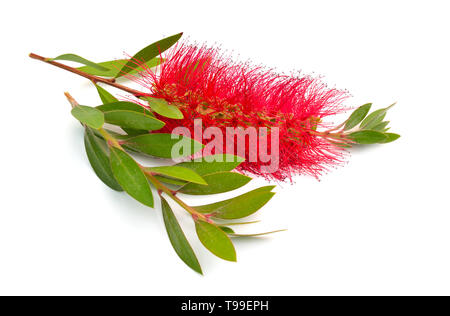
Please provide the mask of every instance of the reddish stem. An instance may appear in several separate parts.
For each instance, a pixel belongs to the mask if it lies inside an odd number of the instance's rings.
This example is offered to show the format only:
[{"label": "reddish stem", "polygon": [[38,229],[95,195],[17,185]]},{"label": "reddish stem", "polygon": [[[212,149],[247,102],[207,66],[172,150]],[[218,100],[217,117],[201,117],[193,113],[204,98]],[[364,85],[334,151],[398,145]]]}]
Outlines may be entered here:
[{"label": "reddish stem", "polygon": [[139,91],[125,86],[120,84],[116,83],[114,78],[110,79],[88,74],[75,68],[66,65],[49,59],[30,52],[29,57],[34,59],[39,60],[57,67],[79,75],[88,79],[94,83],[101,82],[105,84],[109,85],[127,92],[136,96],[140,96],[144,94]]}]

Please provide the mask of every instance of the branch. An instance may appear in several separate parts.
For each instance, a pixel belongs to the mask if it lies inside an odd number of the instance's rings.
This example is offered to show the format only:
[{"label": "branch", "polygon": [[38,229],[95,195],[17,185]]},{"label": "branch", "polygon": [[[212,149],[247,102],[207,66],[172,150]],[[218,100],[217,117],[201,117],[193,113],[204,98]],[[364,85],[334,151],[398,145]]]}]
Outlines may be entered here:
[{"label": "branch", "polygon": [[127,92],[137,97],[143,95],[144,93],[117,83],[116,84],[115,79],[104,78],[86,73],[75,68],[66,65],[38,55],[30,52],[29,57],[33,59],[39,60],[57,67],[79,75],[88,79],[94,83],[101,82],[105,84],[109,85]]}]

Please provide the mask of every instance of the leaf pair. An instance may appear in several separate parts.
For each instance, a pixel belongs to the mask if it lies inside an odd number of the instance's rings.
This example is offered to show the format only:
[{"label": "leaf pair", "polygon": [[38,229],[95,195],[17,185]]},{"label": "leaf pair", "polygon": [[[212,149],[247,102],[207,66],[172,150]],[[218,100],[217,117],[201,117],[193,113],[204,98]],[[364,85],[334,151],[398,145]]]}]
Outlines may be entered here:
[{"label": "leaf pair", "polygon": [[[225,219],[236,219],[245,217],[251,215],[263,206],[272,198],[275,193],[271,192],[274,186],[266,186],[246,193],[237,197],[211,204],[195,207],[196,210],[204,213],[208,213],[216,218]],[[235,234],[231,228],[224,226],[219,226],[211,222],[207,222],[201,219],[197,219],[195,225],[198,238],[209,251],[220,258],[230,261],[236,261],[236,252],[233,243],[228,235],[239,237],[240,236],[255,236],[267,234],[268,233],[256,234]]]},{"label": "leaf pair", "polygon": [[202,176],[207,185],[203,185],[192,181],[179,182],[173,182],[173,176],[165,174],[161,181],[183,186],[176,191],[182,193],[192,195],[202,195],[224,193],[241,187],[248,183],[251,179],[251,178],[241,174],[230,171],[236,168],[244,159],[237,156],[226,154],[219,154],[210,156],[198,158],[190,161],[179,163],[173,167],[186,168],[191,170]]},{"label": "leaf pair", "polygon": [[197,206],[193,207],[198,211],[205,214],[210,214],[212,217],[220,219],[238,219],[249,216],[257,211],[261,208],[273,197],[275,193],[271,192],[275,186],[265,186],[251,191],[230,199],[206,205]]},{"label": "leaf pair", "polygon": [[151,68],[156,66],[162,62],[162,58],[157,58],[160,54],[175,44],[181,37],[183,33],[179,33],[163,39],[151,44],[138,52],[133,57],[129,59],[106,61],[107,62],[96,63],[75,54],[64,54],[47,60],[62,60],[71,61],[83,64],[84,66],[77,69],[89,74],[105,77],[117,78],[140,71],[144,70],[143,67],[147,68]]},{"label": "leaf pair", "polygon": [[[251,178],[236,172],[229,172],[238,166],[244,159],[233,155],[212,155],[214,156],[204,157],[172,166],[146,168],[149,172],[156,173],[160,181],[181,186],[177,191],[181,193],[192,195],[203,195],[223,193],[242,187],[249,182]],[[212,159],[220,160],[217,162],[215,161],[207,162]],[[155,135],[165,135],[163,134],[152,134]],[[228,159],[228,162],[222,159]]]},{"label": "leaf pair", "polygon": [[101,180],[108,186],[112,189],[118,191],[124,191],[120,185],[115,178],[113,172],[111,168],[109,156],[109,150],[105,141],[102,139],[94,135],[94,132],[90,127],[85,128],[85,133],[84,140],[86,152],[90,163],[94,171]]},{"label": "leaf pair", "polygon": [[237,156],[225,154],[219,154],[195,159],[187,162],[183,162],[172,166],[145,168],[150,172],[155,173],[158,180],[162,182],[175,185],[180,186],[177,191],[183,193],[193,195],[199,195],[214,194],[226,192],[236,189],[248,183],[252,179],[241,174],[229,171],[236,168],[244,159]]},{"label": "leaf pair", "polygon": [[[183,115],[181,111],[176,106],[169,104],[164,99],[148,97],[142,97],[140,98],[148,102],[149,106],[152,110],[160,115],[168,118],[177,119],[182,119]],[[111,103],[131,103],[129,102],[121,102],[106,90],[98,85],[95,85],[104,106],[105,105]],[[147,110],[146,113],[152,113]],[[139,107],[142,109],[144,107]],[[138,107],[140,106],[136,104]]]},{"label": "leaf pair", "polygon": [[[175,251],[182,261],[195,271],[202,274],[202,270],[198,260],[182,229],[169,205],[165,199],[161,196],[161,205],[164,222],[169,239]],[[196,221],[195,226],[197,235],[202,244],[215,255],[225,260],[232,261],[236,261],[236,252],[233,244],[225,232],[215,225],[204,221]]]},{"label": "leaf pair", "polygon": [[390,106],[389,107],[377,110],[368,115],[369,112],[372,105],[371,103],[367,103],[356,109],[350,116],[345,123],[344,130],[345,131],[351,130],[358,126],[357,130],[348,134],[348,137],[355,142],[359,144],[363,144],[386,143],[391,142],[399,138],[400,135],[393,133],[387,133],[387,129],[388,121],[383,121],[387,112],[395,103]]},{"label": "leaf pair", "polygon": [[94,171],[101,180],[108,186],[114,190],[119,191],[125,191],[134,198],[145,205],[153,208],[153,196],[149,184],[145,175],[134,159],[121,149],[111,146],[108,147],[104,140],[96,136],[91,128],[85,127],[85,148],[90,163]]},{"label": "leaf pair", "polygon": [[[161,129],[165,124],[165,123],[155,118],[152,113],[140,106],[134,103],[128,102],[115,101],[113,102],[104,104],[95,108],[83,105],[79,105],[73,108],[71,114],[82,123],[92,128],[97,129],[101,128],[105,122],[125,128],[129,128],[135,130],[143,130],[145,131]],[[98,91],[101,96],[102,100],[108,101],[112,101],[114,97],[105,90],[97,86]]]},{"label": "leaf pair", "polygon": [[100,129],[103,124],[103,113],[99,110],[95,108],[84,106],[77,106],[72,109],[72,114],[81,122],[85,125],[85,147],[88,158],[97,176],[107,185],[111,188],[117,191],[125,190],[129,195],[147,206],[153,207],[153,196],[146,177],[138,164],[126,153],[121,149],[113,146],[109,146],[109,155],[107,149],[107,145],[105,140],[95,136],[93,129]]},{"label": "leaf pair", "polygon": [[[273,197],[274,193],[271,192],[274,186],[266,186],[243,194],[234,198],[210,204],[193,207],[197,212],[208,214],[214,218],[223,219],[238,219],[251,215],[262,207]],[[186,171],[188,170],[195,173],[196,177],[201,175],[204,180],[208,180],[208,175],[216,175],[233,169],[244,159],[233,156],[235,161],[231,162],[230,161],[208,162],[211,158],[205,157],[191,161],[182,163],[171,167],[160,167],[146,168],[154,172],[158,172],[163,175],[185,180],[190,181],[189,185],[196,185],[206,187],[210,186],[210,181],[207,186],[202,185],[200,179],[194,179],[187,175]],[[231,228],[224,226],[220,226],[212,222],[208,222],[199,218],[195,218],[195,226],[197,235],[202,244],[212,253],[220,258],[230,261],[236,261],[236,252],[233,243],[228,235],[237,237],[244,236],[254,236],[266,234],[252,234],[248,235],[236,234]],[[166,201],[162,199],[163,214],[166,227],[171,243],[179,257],[189,266],[197,272],[202,273],[201,268],[195,255],[173,213]],[[229,159],[233,158],[228,155],[222,155]],[[213,158],[223,158],[217,155]],[[174,171],[181,172],[174,175]]]},{"label": "leaf pair", "polygon": [[157,119],[153,116],[153,114],[141,106],[132,102],[120,101],[115,101],[117,102],[106,103],[95,108],[104,113],[105,122],[125,128],[129,128],[137,130],[142,130],[146,131],[153,130],[160,130],[165,124],[164,122]]},{"label": "leaf pair", "polygon": [[[114,60],[96,63],[97,66],[101,66],[107,68],[107,70],[101,70],[96,67],[89,65],[78,67],[77,69],[88,74],[98,76],[110,78],[119,78],[121,68],[131,60],[127,59],[117,59],[119,60]],[[157,57],[152,59],[134,66],[134,68],[128,72],[128,75],[133,75],[140,72],[153,68],[159,65],[165,61],[161,58]]]}]

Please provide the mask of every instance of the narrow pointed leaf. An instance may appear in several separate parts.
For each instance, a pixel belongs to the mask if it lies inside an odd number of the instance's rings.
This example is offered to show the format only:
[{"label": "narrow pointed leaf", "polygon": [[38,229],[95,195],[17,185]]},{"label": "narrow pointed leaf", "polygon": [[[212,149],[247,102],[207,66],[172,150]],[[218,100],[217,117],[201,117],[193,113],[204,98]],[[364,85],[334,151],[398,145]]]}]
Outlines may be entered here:
[{"label": "narrow pointed leaf", "polygon": [[128,136],[136,136],[140,135],[147,134],[150,132],[146,130],[140,130],[129,128],[122,127],[122,129],[126,132]]},{"label": "narrow pointed leaf", "polygon": [[384,133],[387,138],[379,143],[389,143],[394,141],[398,139],[399,137],[400,139],[400,135],[395,133]]},{"label": "narrow pointed leaf", "polygon": [[345,125],[344,130],[348,130],[351,129],[356,126],[365,118],[369,111],[371,107],[372,103],[368,103],[361,106],[354,111],[350,116]]},{"label": "narrow pointed leaf", "polygon": [[[129,138],[125,141],[124,146],[133,150],[153,156],[164,158],[177,158],[193,154],[204,146],[203,145],[190,138],[180,136],[179,139],[172,139],[172,134],[164,133],[154,133],[150,134],[141,135]],[[182,146],[191,149],[187,152],[179,152],[176,148]]]},{"label": "narrow pointed leaf", "polygon": [[153,207],[153,196],[149,184],[145,175],[133,158],[123,151],[114,147],[110,147],[110,160],[113,173],[117,181],[126,192],[135,199],[147,206]]},{"label": "narrow pointed leaf", "polygon": [[138,104],[132,102],[124,101],[115,101],[113,102],[104,104],[96,107],[96,108],[105,113],[119,110],[132,111],[145,114],[154,117],[154,116],[149,110]]},{"label": "narrow pointed leaf", "polygon": [[182,186],[186,184],[187,184],[187,182],[182,180],[180,180],[173,178],[164,176],[156,175],[154,177],[161,182],[172,185],[178,186]]},{"label": "narrow pointed leaf", "polygon": [[205,175],[202,178],[206,181],[207,185],[201,185],[193,183],[189,183],[182,187],[179,192],[186,194],[195,195],[199,195],[216,194],[230,191],[241,187],[248,183],[251,179],[251,178],[241,174],[233,172],[219,172],[211,174]]},{"label": "narrow pointed leaf", "polygon": [[113,95],[99,85],[95,84],[95,86],[97,90],[103,104],[111,103],[114,102],[118,102],[118,99],[113,96]]},{"label": "narrow pointed leaf", "polygon": [[71,114],[78,120],[82,123],[85,124],[90,127],[96,129],[98,129],[102,127],[105,121],[103,113],[97,109],[92,107],[80,105],[78,105],[71,110]]},{"label": "narrow pointed leaf", "polygon": [[198,184],[199,185],[206,185],[207,183],[203,178],[194,171],[190,169],[176,166],[163,166],[161,167],[149,167],[145,169],[151,172],[166,176]]},{"label": "narrow pointed leaf", "polygon": [[229,227],[225,226],[219,226],[219,228],[227,234],[231,234],[235,233],[233,229]]},{"label": "narrow pointed leaf", "polygon": [[150,45],[141,50],[137,53],[123,66],[115,77],[119,77],[124,75],[136,68],[136,62],[144,63],[158,56],[177,42],[181,37],[183,33],[181,33],[165,38]]},{"label": "narrow pointed leaf", "polygon": [[364,130],[355,132],[349,134],[349,138],[359,144],[373,144],[385,141],[387,137],[384,133],[376,131],[370,130]]},{"label": "narrow pointed leaf", "polygon": [[132,102],[124,101],[115,101],[113,102],[104,104],[96,107],[96,108],[105,113],[119,110],[132,111],[145,114],[154,117],[154,116],[149,110],[138,104]]},{"label": "narrow pointed leaf", "polygon": [[378,110],[377,110],[372,113],[366,118],[368,120],[362,122],[360,127],[363,129],[369,130],[383,121],[386,115],[386,113],[385,109],[380,109]]},{"label": "narrow pointed leaf", "polygon": [[212,253],[220,258],[230,261],[236,261],[236,254],[234,246],[231,241],[227,234],[218,227],[213,224],[202,221],[196,221],[195,225],[197,234],[199,239],[204,246]]},{"label": "narrow pointed leaf", "polygon": [[172,210],[169,205],[165,199],[161,197],[162,212],[165,226],[171,243],[175,251],[182,261],[195,271],[202,274],[202,270],[197,258],[194,252],[181,228]]},{"label": "narrow pointed leaf", "polygon": [[95,136],[93,130],[86,126],[84,140],[86,152],[90,163],[94,171],[99,178],[108,186],[112,189],[118,191],[124,191],[116,180],[111,169],[110,162],[107,150],[107,146],[105,141]]},{"label": "narrow pointed leaf", "polygon": [[380,123],[379,124],[372,128],[372,130],[384,132],[382,131],[385,131],[387,126],[389,123],[389,121],[385,121]]},{"label": "narrow pointed leaf", "polygon": [[155,112],[162,116],[169,118],[176,119],[183,119],[183,114],[179,109],[177,106],[169,104],[164,99],[148,97],[144,99],[149,102],[148,103],[151,109]]},{"label": "narrow pointed leaf", "polygon": [[204,175],[224,171],[230,171],[234,169],[241,163],[246,159],[237,156],[226,154],[218,154],[216,155],[208,156],[177,164],[177,166],[185,167],[191,169],[195,171],[200,175]]},{"label": "narrow pointed leaf", "polygon": [[105,122],[122,127],[135,129],[142,130],[157,130],[162,128],[165,124],[165,123],[153,117],[146,114],[133,111],[121,110],[110,111],[104,112]]},{"label": "narrow pointed leaf", "polygon": [[[89,74],[98,76],[107,77],[114,77],[118,74],[120,70],[125,64],[129,62],[129,59],[122,59],[118,60],[114,60],[103,62],[97,63],[97,65],[107,68],[107,70],[101,70],[97,68],[89,66],[84,66],[77,68],[79,70]],[[131,75],[139,72],[146,71],[149,69],[157,66],[163,62],[162,58],[157,57],[150,60],[144,63],[143,67],[140,66],[143,64],[135,65],[133,69],[127,74]]]},{"label": "narrow pointed leaf", "polygon": [[362,129],[366,129],[370,130],[371,129],[377,125],[382,122],[385,117],[388,110],[395,105],[395,103],[386,108],[377,110],[368,115],[362,122],[360,125],[361,130]]},{"label": "narrow pointed leaf", "polygon": [[239,219],[250,215],[256,212],[268,202],[272,198],[275,193],[270,191],[275,187],[273,186],[266,186],[254,190],[233,198],[210,204],[194,207],[196,210],[202,213],[208,213],[213,214],[213,217],[223,219]]},{"label": "narrow pointed leaf", "polygon": [[88,66],[94,69],[96,69],[100,71],[108,71],[109,69],[104,66],[100,65],[75,54],[64,54],[48,60],[62,60],[71,61],[83,64]]},{"label": "narrow pointed leaf", "polygon": [[[96,108],[100,110],[105,113],[116,110],[124,110],[137,112],[146,114],[146,115],[154,117],[154,116],[150,111],[143,107],[138,104],[130,102],[124,101],[120,101],[116,100],[109,103],[106,103]],[[148,134],[149,130],[141,130],[130,128],[124,127],[120,127],[130,136],[135,136],[143,134]]]}]

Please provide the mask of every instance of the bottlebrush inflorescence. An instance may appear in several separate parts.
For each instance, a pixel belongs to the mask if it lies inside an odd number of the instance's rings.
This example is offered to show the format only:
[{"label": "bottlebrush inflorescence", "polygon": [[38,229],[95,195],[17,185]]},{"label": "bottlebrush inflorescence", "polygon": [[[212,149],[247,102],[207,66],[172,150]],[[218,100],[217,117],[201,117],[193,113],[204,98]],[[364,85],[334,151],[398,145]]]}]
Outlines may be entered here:
[{"label": "bottlebrush inflorescence", "polygon": [[219,49],[182,44],[173,48],[164,56],[165,60],[156,71],[149,69],[129,78],[143,85],[149,93],[145,95],[163,99],[172,104],[176,104],[184,114],[184,120],[168,120],[163,130],[169,132],[180,125],[190,128],[194,132],[194,119],[201,119],[204,127],[213,126],[222,128],[231,127],[265,127],[270,128],[279,127],[279,165],[277,170],[271,173],[261,173],[261,166],[266,162],[249,160],[249,147],[247,142],[245,162],[240,165],[238,169],[280,180],[298,173],[304,173],[316,176],[327,166],[341,160],[341,148],[326,140],[317,131],[328,126],[323,123],[323,118],[343,111],[342,101],[347,97],[346,92],[336,89],[330,89],[319,79],[308,76],[297,77],[278,74],[260,67],[254,68],[246,63],[235,63],[229,58],[220,54]]},{"label": "bottlebrush inflorescence", "polygon": [[[308,174],[317,176],[328,167],[342,161],[342,149],[357,144],[387,143],[397,139],[400,135],[388,132],[388,122],[383,120],[389,107],[370,112],[371,103],[360,106],[341,124],[334,126],[324,123],[324,118],[343,112],[342,102],[347,96],[346,92],[328,88],[321,80],[308,76],[287,76],[245,63],[235,63],[217,49],[183,43],[172,47],[182,37],[180,33],[151,44],[130,58],[96,63],[74,54],[66,54],[53,58],[45,58],[35,54],[29,56],[89,79],[96,87],[102,104],[94,107],[81,105],[66,92],[72,108],[72,114],[83,126],[86,153],[93,170],[106,185],[117,191],[124,191],[144,205],[154,208],[153,187],[159,196],[165,226],[171,243],[179,257],[193,270],[203,273],[198,260],[172,210],[169,199],[189,214],[194,222],[198,238],[211,253],[225,260],[236,261],[236,252],[230,237],[256,236],[268,233],[250,234],[238,234],[229,226],[253,223],[238,221],[255,213],[272,198],[274,186],[264,186],[229,199],[210,204],[191,206],[179,197],[179,193],[187,195],[207,195],[231,191],[246,185],[252,179],[233,169],[279,180],[291,179],[294,174]],[[202,131],[213,128],[226,138],[221,143],[230,143],[228,129],[247,130],[256,129],[266,132],[257,134],[257,139],[244,133],[244,145],[237,156],[234,151],[240,144],[236,134],[231,140],[232,153],[225,147],[209,147],[209,139],[197,138],[198,120]],[[136,152],[155,157],[173,159],[172,166],[147,167],[136,161],[131,154]],[[126,98],[134,102],[120,101],[98,83],[115,87],[133,95]],[[262,171],[267,162],[263,153],[276,154],[277,168],[268,173]],[[118,77],[126,77],[142,85],[144,92],[115,82]],[[65,60],[85,64],[81,67],[74,68],[56,61]],[[174,138],[173,131],[184,127],[189,134]],[[120,127],[121,133],[111,130],[106,123]],[[189,151],[173,150],[181,145]],[[183,162],[174,161],[183,157]]]}]

